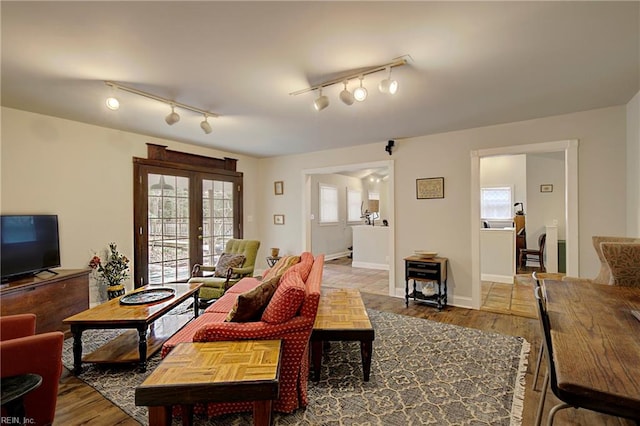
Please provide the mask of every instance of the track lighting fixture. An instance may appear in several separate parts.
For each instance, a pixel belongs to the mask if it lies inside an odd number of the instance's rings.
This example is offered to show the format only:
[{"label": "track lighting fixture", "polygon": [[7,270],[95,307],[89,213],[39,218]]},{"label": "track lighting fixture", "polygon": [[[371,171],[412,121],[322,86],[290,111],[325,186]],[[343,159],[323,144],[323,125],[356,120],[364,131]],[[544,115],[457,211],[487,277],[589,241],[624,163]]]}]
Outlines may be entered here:
[{"label": "track lighting fixture", "polygon": [[351,105],[354,103],[355,99],[353,94],[347,89],[348,81],[345,80],[343,83],[345,88],[341,91],[339,96],[342,102],[347,105]]},{"label": "track lighting fixture", "polygon": [[359,78],[360,82],[360,86],[355,89],[353,95],[356,101],[362,102],[366,99],[368,94],[367,89],[363,87],[363,81],[364,77],[362,74]]},{"label": "track lighting fixture", "polygon": [[314,107],[317,111],[321,111],[329,105],[329,101],[328,97],[322,94],[322,87],[321,87],[317,90],[319,90],[319,94],[318,98],[314,101]]},{"label": "track lighting fixture", "polygon": [[205,134],[209,134],[212,132],[212,128],[210,124],[207,120],[208,118],[208,117],[205,113],[204,118],[204,119],[200,124],[200,126],[205,133]]},{"label": "track lighting fixture", "polygon": [[[212,131],[212,127],[208,121],[209,117],[217,118],[219,115],[210,111],[195,107],[168,99],[130,87],[124,86],[118,83],[110,81],[105,81],[105,84],[115,90],[116,89],[167,104],[171,107],[171,111],[165,118],[165,120],[168,125],[172,125],[180,121],[180,116],[175,110],[176,108],[180,108],[194,112],[203,115],[204,119],[200,124],[200,126],[205,133],[209,135]],[[106,105],[109,109],[116,110],[119,108],[119,102],[114,96],[110,96],[106,101]]]},{"label": "track lighting fixture", "polygon": [[[356,73],[342,76],[295,92],[291,92],[290,95],[297,95],[313,91],[318,90],[320,95],[314,102],[315,109],[319,111],[330,105],[327,97],[322,95],[322,89],[335,84],[342,83],[345,88],[340,92],[339,97],[342,102],[347,105],[351,105],[356,101],[363,102],[367,97],[368,93],[363,84],[364,77],[370,74],[382,71],[387,71],[387,78],[383,79],[379,84],[379,90],[384,93],[394,94],[397,92],[399,84],[396,80],[391,79],[391,68],[401,66],[407,64],[409,59],[411,59],[410,55],[403,55],[388,63],[365,69],[359,69]],[[360,85],[354,89],[353,94],[347,89],[348,81],[358,78],[360,81]]]},{"label": "track lighting fixture", "polygon": [[180,118],[179,114],[174,111],[174,107],[172,104],[171,109],[171,113],[166,116],[165,120],[168,125],[172,125],[176,123],[180,120]]},{"label": "track lighting fixture", "polygon": [[392,94],[392,95],[396,93],[398,89],[398,82],[395,80],[391,79],[391,67],[387,67],[388,75],[388,77],[380,82],[379,84],[379,88],[380,92],[385,93]]},{"label": "track lighting fixture", "polygon": [[114,111],[119,109],[119,102],[117,98],[113,97],[110,97],[106,99],[106,104],[107,108]]}]

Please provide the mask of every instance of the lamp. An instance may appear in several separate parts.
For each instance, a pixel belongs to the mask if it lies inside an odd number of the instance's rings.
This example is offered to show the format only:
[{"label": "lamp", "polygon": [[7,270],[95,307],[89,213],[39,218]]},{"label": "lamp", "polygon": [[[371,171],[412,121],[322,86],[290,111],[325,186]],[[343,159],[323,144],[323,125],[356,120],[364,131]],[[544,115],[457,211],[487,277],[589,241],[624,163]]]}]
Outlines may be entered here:
[{"label": "lamp", "polygon": [[208,117],[205,113],[204,118],[204,119],[200,124],[200,126],[205,133],[205,134],[209,134],[212,132],[212,128],[210,124],[207,120],[208,118]]},{"label": "lamp", "polygon": [[180,118],[179,114],[174,111],[174,107],[175,106],[171,105],[171,113],[166,116],[165,120],[168,125],[172,125],[176,123],[180,120]]},{"label": "lamp", "polygon": [[[398,82],[390,78],[391,68],[404,65],[408,63],[408,59],[411,59],[410,55],[403,55],[388,63],[368,68],[359,68],[356,73],[345,75],[334,79],[328,80],[313,86],[290,93],[290,95],[297,95],[325,88],[332,85],[340,83],[344,84],[344,88],[339,95],[341,101],[347,105],[352,105],[355,100],[362,102],[367,98],[367,90],[363,85],[364,76],[374,73],[386,70],[388,73],[388,78],[384,79],[379,85],[379,89],[386,93],[395,94],[398,89]],[[360,85],[351,94],[347,88],[348,81],[356,78],[360,79]],[[327,107],[329,103],[324,101],[320,102],[321,109],[316,105],[322,97],[322,95],[314,101],[314,105],[318,111]]]},{"label": "lamp", "polygon": [[345,88],[341,91],[339,96],[342,102],[347,105],[351,105],[353,104],[355,99],[353,94],[347,90],[348,81],[346,79],[343,83]]},{"label": "lamp", "polygon": [[[172,125],[180,121],[180,116],[175,110],[175,108],[182,108],[196,113],[201,114],[206,118],[199,125],[205,133],[208,134],[212,132],[211,126],[208,122],[208,117],[212,117],[217,118],[219,115],[210,111],[171,100],[146,92],[134,88],[128,87],[112,81],[103,82],[114,90],[117,89],[160,102],[167,104],[171,107],[171,112],[165,118],[165,120],[168,125]],[[112,110],[117,110],[119,106],[118,100],[113,95],[106,100],[106,106]]]},{"label": "lamp", "polygon": [[398,83],[396,80],[392,80],[391,77],[391,67],[387,67],[388,75],[388,77],[380,82],[378,87],[379,87],[380,92],[385,93],[392,94],[392,95],[396,93],[398,89]]},{"label": "lamp", "polygon": [[317,90],[319,90],[319,96],[314,102],[314,107],[317,111],[321,111],[329,105],[329,101],[328,97],[322,94],[322,87],[321,87]]},{"label": "lamp", "polygon": [[360,86],[355,89],[353,95],[356,101],[362,102],[366,99],[368,94],[367,89],[363,87],[363,81],[364,77],[362,74],[359,78],[360,82]]}]

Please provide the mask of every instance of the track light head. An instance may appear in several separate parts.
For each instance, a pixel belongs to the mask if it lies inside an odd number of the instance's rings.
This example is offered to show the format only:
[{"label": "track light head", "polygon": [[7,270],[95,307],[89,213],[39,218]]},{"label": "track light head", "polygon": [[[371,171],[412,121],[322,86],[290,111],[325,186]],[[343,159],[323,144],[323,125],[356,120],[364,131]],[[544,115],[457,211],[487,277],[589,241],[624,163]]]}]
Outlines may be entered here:
[{"label": "track light head", "polygon": [[319,96],[314,102],[314,107],[316,111],[320,111],[326,108],[329,104],[329,98],[326,96],[322,94],[322,89],[320,86],[319,91]]},{"label": "track light head", "polygon": [[348,81],[343,82],[344,86],[344,90],[340,92],[339,96],[342,102],[347,105],[351,105],[353,104],[355,100],[354,96],[347,88]]},{"label": "track light head", "polygon": [[179,114],[174,111],[174,107],[172,104],[171,108],[172,112],[165,117],[165,120],[168,125],[172,125],[176,123],[180,120],[180,118]]},{"label": "track light head", "polygon": [[360,86],[358,87],[354,90],[353,95],[356,101],[362,102],[363,101],[367,98],[367,93],[368,95],[367,89],[362,86],[363,82],[364,76],[361,75],[359,78],[360,80]]},{"label": "track light head", "polygon": [[205,113],[204,118],[204,120],[200,123],[200,127],[201,127],[205,134],[209,134],[212,132],[212,128],[210,124],[207,120],[208,118],[208,117]]},{"label": "track light head", "polygon": [[119,101],[117,98],[113,97],[108,97],[105,102],[108,109],[115,111],[119,109]]},{"label": "track light head", "polygon": [[388,73],[388,77],[380,82],[378,87],[380,92],[394,95],[398,89],[398,81],[391,79],[391,67],[387,67]]}]

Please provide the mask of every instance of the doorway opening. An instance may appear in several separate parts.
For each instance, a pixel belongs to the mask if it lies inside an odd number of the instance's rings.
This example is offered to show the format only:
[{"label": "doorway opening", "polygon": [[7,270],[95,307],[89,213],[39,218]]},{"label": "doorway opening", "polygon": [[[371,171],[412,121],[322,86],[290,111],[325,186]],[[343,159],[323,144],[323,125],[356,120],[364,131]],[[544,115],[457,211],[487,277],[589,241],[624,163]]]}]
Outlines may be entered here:
[{"label": "doorway opening", "polygon": [[563,152],[565,165],[564,170],[565,187],[564,194],[565,206],[563,218],[566,236],[566,271],[568,275],[578,276],[579,263],[578,254],[578,159],[577,155],[578,139],[552,142],[504,147],[472,151],[471,156],[471,228],[472,258],[472,307],[476,309],[480,308],[482,301],[481,281],[480,220],[480,159],[485,157],[539,153]]},{"label": "doorway opening", "polygon": [[[319,175],[344,174],[351,174],[355,175],[363,171],[384,169],[387,177],[386,182],[387,186],[388,208],[387,214],[389,227],[387,246],[389,271],[371,271],[378,275],[387,273],[387,290],[385,294],[394,295],[395,291],[394,279],[395,273],[395,249],[394,226],[395,222],[394,215],[394,179],[393,160],[345,165],[303,170],[302,175],[303,194],[302,205],[302,247],[307,251],[313,251],[313,236],[312,227],[316,218],[312,216],[312,184],[313,178]],[[360,279],[356,276],[342,273],[337,269],[336,280],[347,282]],[[351,282],[350,287],[357,287],[358,282]]]}]

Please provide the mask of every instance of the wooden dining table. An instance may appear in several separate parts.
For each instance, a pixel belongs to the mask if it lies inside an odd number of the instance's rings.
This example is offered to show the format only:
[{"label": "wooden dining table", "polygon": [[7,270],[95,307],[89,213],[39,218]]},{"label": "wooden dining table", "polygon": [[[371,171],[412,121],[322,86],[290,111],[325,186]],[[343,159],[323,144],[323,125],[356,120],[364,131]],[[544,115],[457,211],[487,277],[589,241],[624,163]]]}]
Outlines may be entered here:
[{"label": "wooden dining table", "polygon": [[633,315],[633,311],[640,311],[640,288],[636,288],[578,282],[543,280],[550,323],[553,358],[556,370],[558,390],[573,401],[578,401],[582,407],[628,418],[640,418],[640,320]]}]

